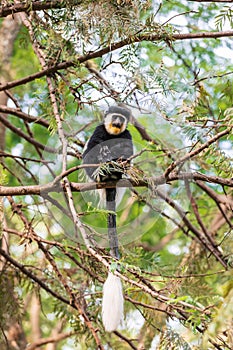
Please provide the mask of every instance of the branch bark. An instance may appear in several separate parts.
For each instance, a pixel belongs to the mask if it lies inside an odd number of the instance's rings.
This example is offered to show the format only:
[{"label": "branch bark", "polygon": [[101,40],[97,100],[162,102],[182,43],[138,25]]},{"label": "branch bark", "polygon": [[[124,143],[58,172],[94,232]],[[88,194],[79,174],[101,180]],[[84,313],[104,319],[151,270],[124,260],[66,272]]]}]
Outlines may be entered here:
[{"label": "branch bark", "polygon": [[33,343],[28,346],[27,345],[27,350],[36,350],[37,348],[50,343],[58,343],[60,341],[70,337],[76,333],[74,332],[66,332],[68,333],[63,333],[52,336],[47,338],[39,339]]},{"label": "branch bark", "polygon": [[[67,5],[66,1],[55,0],[52,0],[44,2],[38,1],[34,1],[30,3],[25,2],[12,5],[1,6],[0,11],[0,17],[6,17],[6,16],[15,14],[21,12],[25,12],[27,13],[31,11],[41,11],[51,9],[61,9],[66,7]],[[189,0],[187,1],[193,2],[197,2],[226,3],[232,3],[232,0],[214,0],[216,1],[210,0]],[[73,1],[73,6],[77,6],[81,4],[82,4],[83,0],[75,0],[77,1]]]},{"label": "branch bark", "polygon": [[[174,172],[167,177],[161,176],[151,178],[147,181],[142,180],[137,182],[126,180],[122,180],[118,182],[109,182],[97,183],[93,182],[85,183],[79,183],[71,182],[71,190],[74,192],[81,192],[94,190],[98,189],[120,187],[147,187],[151,184],[158,186],[166,183],[170,183],[177,180],[184,180],[186,179],[195,181],[200,180],[205,182],[218,184],[224,186],[233,187],[233,179],[228,179],[215,176],[209,176],[197,172],[193,173],[182,173],[178,174]],[[9,195],[13,196],[26,195],[39,195],[43,196],[48,193],[53,192],[60,192],[64,191],[64,187],[59,183],[58,184],[57,178],[62,178],[59,175],[53,182],[43,185],[19,186],[0,186],[0,196],[5,196]],[[77,169],[82,167],[83,166],[78,166]]]},{"label": "branch bark", "polygon": [[47,128],[49,127],[49,123],[44,119],[40,117],[35,117],[23,112],[20,110],[13,108],[11,108],[5,105],[0,105],[0,113],[9,114],[13,115],[20,118],[29,123],[33,123],[33,122],[41,125]]},{"label": "branch bark", "polygon": [[34,146],[37,147],[42,150],[45,151],[52,153],[56,153],[59,151],[51,147],[49,147],[37,141],[32,137],[23,132],[22,130],[16,127],[9,122],[5,117],[0,114],[0,122],[6,127],[16,134],[23,138]]},{"label": "branch bark", "polygon": [[198,2],[203,3],[201,2],[206,3],[204,2],[211,3],[232,3],[233,1],[233,0],[188,0],[186,1],[193,2]]},{"label": "branch bark", "polygon": [[197,148],[190,152],[186,154],[182,157],[176,161],[173,162],[166,170],[164,174],[165,177],[167,177],[170,172],[174,170],[177,166],[194,157],[199,154],[204,150],[208,148],[211,144],[216,142],[219,139],[224,136],[229,134],[231,132],[232,128],[233,127],[228,127],[230,128],[227,128],[221,132],[218,133],[212,137],[207,141],[203,144],[201,145]]},{"label": "branch bark", "polygon": [[70,61],[62,62],[42,70],[38,72],[24,78],[13,81],[0,86],[0,92],[18,86],[25,84],[41,77],[50,75],[60,70],[66,69],[70,67],[74,67],[85,62],[92,59],[101,57],[107,54],[123,47],[134,43],[138,43],[144,41],[151,41],[151,42],[163,40],[168,41],[184,40],[193,39],[203,39],[210,38],[214,39],[224,37],[233,37],[233,31],[223,31],[221,32],[209,32],[189,33],[168,35],[154,34],[145,34],[129,37],[121,41],[114,43],[103,48],[99,50],[78,57],[76,61]]},{"label": "branch bark", "polygon": [[[25,12],[27,13],[31,11],[38,11],[52,9],[61,9],[66,7],[67,5],[66,1],[55,0],[52,0],[44,2],[38,1],[33,1],[29,3],[27,2],[19,3],[12,5],[2,6],[0,9],[0,17],[5,17],[9,15],[21,12]],[[84,1],[80,0],[73,1],[73,5],[79,5]]]},{"label": "branch bark", "polygon": [[29,278],[31,280],[35,282],[42,288],[54,297],[64,303],[68,305],[70,305],[70,301],[62,296],[55,292],[51,289],[38,277],[23,265],[14,259],[7,253],[2,249],[0,247],[0,255],[2,255],[6,260],[7,261],[16,268]]}]

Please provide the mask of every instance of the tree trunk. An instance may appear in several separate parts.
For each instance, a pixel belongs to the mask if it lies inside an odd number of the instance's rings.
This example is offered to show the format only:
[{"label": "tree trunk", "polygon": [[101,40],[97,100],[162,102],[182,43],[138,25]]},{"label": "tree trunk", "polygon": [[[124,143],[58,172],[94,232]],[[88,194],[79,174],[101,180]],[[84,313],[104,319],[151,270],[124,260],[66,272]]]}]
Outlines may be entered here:
[{"label": "tree trunk", "polygon": [[[4,19],[0,28],[0,81],[2,85],[9,80],[10,76],[10,60],[12,55],[14,42],[20,27],[20,23],[15,15],[13,20],[12,16],[8,16],[8,17]],[[0,150],[4,150],[5,146],[5,128],[0,122]],[[5,92],[0,92],[0,105],[7,105],[8,98]]]},{"label": "tree trunk", "polygon": [[[20,27],[20,23],[16,14],[15,17],[9,16],[4,19],[0,28],[0,83],[3,84],[10,80],[11,80],[11,57],[13,52],[14,42],[16,38]],[[21,323],[18,317],[13,315],[1,315],[5,320],[5,328],[0,330],[4,333],[4,337],[1,336],[2,340],[0,338],[0,349],[18,350],[22,350],[26,348],[27,342]],[[15,305],[18,305],[17,299],[14,295],[14,287],[13,282],[10,277],[7,278],[8,274],[6,273],[3,283],[4,283],[6,288],[9,289],[12,298],[11,302]],[[0,151],[4,151],[5,147],[5,135],[6,131],[5,126],[0,123]],[[2,248],[8,253],[9,243],[8,234],[2,234]],[[7,106],[8,98],[6,92],[0,92],[0,105]],[[0,202],[0,224],[2,229],[4,223],[3,201],[1,197]],[[1,273],[4,274],[4,260],[0,260],[0,265]],[[0,163],[4,165],[4,158],[0,158]],[[17,315],[17,310],[14,311]],[[4,324],[4,319],[1,324]]]}]

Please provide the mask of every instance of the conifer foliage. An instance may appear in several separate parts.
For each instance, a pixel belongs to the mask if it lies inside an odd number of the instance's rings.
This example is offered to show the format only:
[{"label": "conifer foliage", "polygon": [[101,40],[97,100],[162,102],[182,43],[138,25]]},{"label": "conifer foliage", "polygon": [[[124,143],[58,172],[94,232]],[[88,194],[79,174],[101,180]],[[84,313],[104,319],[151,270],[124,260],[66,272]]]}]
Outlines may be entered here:
[{"label": "conifer foliage", "polygon": [[[25,1],[3,0],[0,4],[0,313],[0,348],[13,350],[132,349],[142,350],[233,349],[233,285],[232,281],[233,169],[233,117],[232,6],[230,1],[170,0],[160,2],[145,0],[77,0]],[[118,183],[91,183],[85,177],[82,155],[85,144],[108,107],[117,104],[129,108],[132,113],[129,127],[134,143],[134,154],[122,180]],[[101,318],[101,305],[103,284],[109,272],[118,276],[123,285],[125,302],[124,321],[117,331],[105,333]],[[102,205],[97,192],[108,186],[117,187],[119,191],[117,214],[118,237],[120,244],[121,260],[115,261],[109,254],[106,224],[108,212]],[[110,172],[109,164],[95,164],[98,172]],[[111,163],[111,167],[119,167],[118,163]]]}]

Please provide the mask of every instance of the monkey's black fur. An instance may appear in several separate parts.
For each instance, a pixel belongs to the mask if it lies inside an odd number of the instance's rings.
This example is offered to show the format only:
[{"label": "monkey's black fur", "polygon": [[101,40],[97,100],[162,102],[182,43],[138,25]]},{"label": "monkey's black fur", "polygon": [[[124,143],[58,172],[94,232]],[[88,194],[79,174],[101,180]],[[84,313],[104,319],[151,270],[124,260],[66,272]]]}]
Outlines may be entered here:
[{"label": "monkey's black fur", "polygon": [[[132,156],[133,152],[132,139],[131,135],[128,130],[116,135],[109,134],[106,130],[104,124],[100,124],[102,125],[97,126],[94,132],[88,142],[86,149],[83,154],[83,164],[99,164],[108,162],[113,161],[122,160],[126,160]],[[97,168],[91,167],[85,169],[88,176],[94,180],[96,180],[93,176],[93,172]],[[113,180],[119,178],[121,178],[120,174],[113,173],[106,179],[102,179],[102,181],[109,180]]]},{"label": "monkey's black fur", "polygon": [[[109,213],[108,216],[108,231],[109,243],[111,255],[117,259],[120,259],[118,239],[116,228],[116,214],[111,213]],[[115,213],[116,209],[115,199],[116,197],[116,190],[117,189],[114,188],[110,189],[106,189],[106,208],[109,212],[113,212]]]},{"label": "monkey's black fur", "polygon": [[[121,107],[114,107],[109,108],[105,115],[104,123],[96,127],[94,132],[88,142],[85,150],[83,154],[83,164],[101,164],[113,161],[125,161],[133,155],[133,147],[131,134],[126,128],[130,115],[130,111]],[[108,231],[110,248],[112,256],[119,259],[118,242],[116,227],[116,214],[110,213],[108,215]],[[117,180],[122,178],[123,172],[121,171],[114,170],[110,173],[106,172],[106,174],[97,176],[99,177],[95,179],[95,173],[96,167],[90,167],[85,169],[86,173],[92,180],[101,182]],[[115,213],[116,209],[115,201],[116,195],[116,188],[106,189],[106,208],[107,210]]]}]

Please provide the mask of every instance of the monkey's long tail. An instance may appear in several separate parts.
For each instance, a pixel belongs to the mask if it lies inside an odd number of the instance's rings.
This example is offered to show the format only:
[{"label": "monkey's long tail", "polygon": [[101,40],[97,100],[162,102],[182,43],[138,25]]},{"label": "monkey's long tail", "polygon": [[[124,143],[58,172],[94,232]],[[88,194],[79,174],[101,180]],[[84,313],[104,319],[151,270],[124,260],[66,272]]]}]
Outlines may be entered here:
[{"label": "monkey's long tail", "polygon": [[[104,284],[103,289],[102,312],[102,320],[106,331],[111,332],[117,329],[118,326],[123,318],[124,300],[122,288],[122,284],[120,278],[109,272],[108,277]],[[110,248],[111,255],[118,260],[120,258],[118,244],[118,240],[116,228],[116,213],[115,215],[116,207],[115,201],[116,197],[116,188],[106,189],[106,207],[109,212],[108,215],[108,232]]]},{"label": "monkey's long tail", "polygon": [[108,212],[109,210],[108,217],[108,232],[110,251],[111,255],[118,260],[120,257],[118,245],[118,240],[116,228],[116,188],[107,188],[106,191],[106,208]]}]

